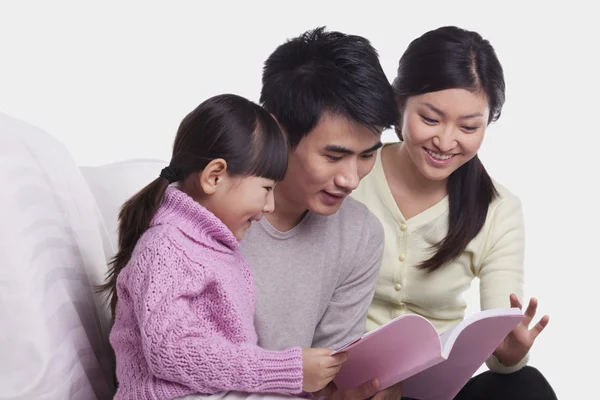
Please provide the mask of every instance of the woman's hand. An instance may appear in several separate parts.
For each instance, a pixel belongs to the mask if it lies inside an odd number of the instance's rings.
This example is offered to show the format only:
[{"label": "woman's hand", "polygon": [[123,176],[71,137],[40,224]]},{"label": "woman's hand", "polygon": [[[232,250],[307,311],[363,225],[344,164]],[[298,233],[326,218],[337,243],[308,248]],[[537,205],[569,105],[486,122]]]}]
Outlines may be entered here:
[{"label": "woman's hand", "polygon": [[[549,322],[549,316],[545,314],[532,329],[528,327],[535,316],[538,304],[537,299],[532,298],[525,312],[525,316],[519,324],[503,341],[493,353],[503,365],[509,367],[518,364],[528,353],[538,335],[542,332]],[[522,310],[522,305],[515,294],[510,294],[510,301],[511,307],[517,307]]]}]

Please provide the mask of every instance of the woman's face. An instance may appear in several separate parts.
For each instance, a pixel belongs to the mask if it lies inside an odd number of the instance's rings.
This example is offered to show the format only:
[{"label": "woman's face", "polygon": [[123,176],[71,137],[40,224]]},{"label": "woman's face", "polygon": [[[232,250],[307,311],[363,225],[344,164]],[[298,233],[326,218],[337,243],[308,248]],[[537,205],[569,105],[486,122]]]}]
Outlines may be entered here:
[{"label": "woman's face", "polygon": [[405,148],[418,170],[426,179],[439,181],[447,179],[452,173],[476,155],[482,143],[487,125],[490,111],[488,97],[482,92],[474,92],[463,89],[449,89],[410,97],[403,103],[402,122],[401,130]]}]

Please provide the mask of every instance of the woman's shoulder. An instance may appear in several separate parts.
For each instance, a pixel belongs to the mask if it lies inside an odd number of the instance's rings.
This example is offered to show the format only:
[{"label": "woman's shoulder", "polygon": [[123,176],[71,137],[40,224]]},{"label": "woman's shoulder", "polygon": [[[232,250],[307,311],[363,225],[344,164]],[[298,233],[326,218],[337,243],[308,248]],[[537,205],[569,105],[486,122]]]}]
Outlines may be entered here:
[{"label": "woman's shoulder", "polygon": [[524,224],[521,200],[516,194],[505,186],[494,180],[493,182],[498,194],[489,207],[486,219],[483,228],[478,237],[486,242],[495,240],[494,238],[502,237],[508,232],[522,229]]},{"label": "woman's shoulder", "polygon": [[494,186],[498,194],[491,204],[488,213],[488,217],[491,212],[495,212],[505,210],[512,210],[521,208],[521,199],[512,191],[502,184],[495,180],[493,180]]},{"label": "woman's shoulder", "polygon": [[505,186],[495,181],[493,181],[495,187],[499,195],[490,204],[485,222],[480,232],[473,240],[469,246],[474,253],[474,263],[479,269],[485,260],[490,260],[496,257],[518,254],[522,253],[524,246],[524,220],[520,198],[513,192]]}]

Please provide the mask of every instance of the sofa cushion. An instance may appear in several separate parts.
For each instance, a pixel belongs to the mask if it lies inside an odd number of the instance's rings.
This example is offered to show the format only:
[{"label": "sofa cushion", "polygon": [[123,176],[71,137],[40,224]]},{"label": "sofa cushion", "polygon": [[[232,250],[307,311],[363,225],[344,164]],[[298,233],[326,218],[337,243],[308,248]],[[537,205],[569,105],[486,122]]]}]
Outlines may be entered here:
[{"label": "sofa cushion", "polygon": [[135,159],[94,167],[82,166],[81,170],[86,181],[95,198],[97,205],[102,216],[104,225],[101,229],[106,229],[109,240],[109,246],[105,246],[106,259],[110,261],[118,248],[118,214],[123,204],[136,193],[159,176],[161,169],[168,163],[158,160]]},{"label": "sofa cushion", "polygon": [[79,169],[64,146],[47,133],[0,113],[0,237],[0,390],[3,398],[18,399],[111,399],[114,393],[111,354],[108,342],[109,322],[107,308],[100,297],[94,294],[94,287],[101,283],[106,273],[101,218],[93,197]]}]

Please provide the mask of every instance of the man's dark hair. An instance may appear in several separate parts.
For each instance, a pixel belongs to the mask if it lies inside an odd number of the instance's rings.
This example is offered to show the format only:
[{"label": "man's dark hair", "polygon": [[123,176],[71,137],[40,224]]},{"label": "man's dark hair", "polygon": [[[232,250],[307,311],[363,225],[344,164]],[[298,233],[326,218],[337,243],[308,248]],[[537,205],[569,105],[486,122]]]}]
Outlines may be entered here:
[{"label": "man's dark hair", "polygon": [[265,62],[263,72],[260,102],[278,121],[287,134],[289,146],[294,149],[302,138],[308,134],[317,124],[322,115],[326,112],[342,116],[373,129],[379,127],[388,128],[395,124],[398,118],[398,109],[391,86],[382,69],[377,52],[366,38],[333,31],[327,33],[324,27],[319,27],[287,41],[276,49]]}]

